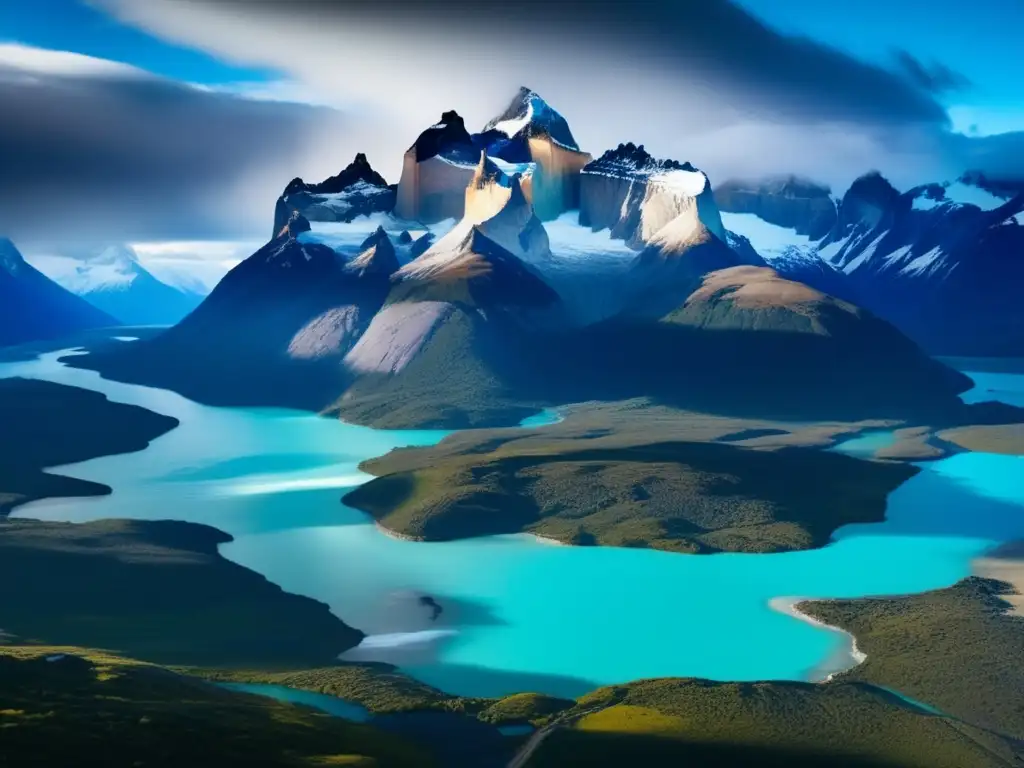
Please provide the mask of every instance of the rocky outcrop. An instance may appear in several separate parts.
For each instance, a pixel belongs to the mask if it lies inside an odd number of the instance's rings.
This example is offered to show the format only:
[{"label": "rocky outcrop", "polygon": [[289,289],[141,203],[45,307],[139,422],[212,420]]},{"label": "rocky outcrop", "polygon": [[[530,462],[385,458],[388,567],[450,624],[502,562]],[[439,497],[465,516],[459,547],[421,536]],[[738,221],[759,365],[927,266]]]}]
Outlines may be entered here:
[{"label": "rocky outcrop", "polygon": [[533,172],[536,167],[529,163],[524,174],[509,174],[491,158],[487,154],[485,149],[480,155],[480,160],[465,192],[464,218],[475,223],[480,223],[494,216],[506,206],[512,194],[513,178],[519,186],[526,201],[532,204]]},{"label": "rocky outcrop", "polygon": [[57,338],[91,328],[118,325],[115,319],[62,287],[28,264],[11,241],[0,237],[0,346],[12,345],[36,340]]},{"label": "rocky outcrop", "polygon": [[[727,237],[706,176],[688,163],[654,159],[644,148],[630,143],[609,151],[582,169],[580,223],[595,230],[610,229],[613,237],[625,240],[630,246],[639,249],[652,242],[660,230],[679,216],[685,215],[688,226],[706,229],[724,243]],[[676,228],[676,238],[683,235],[681,221]],[[699,233],[693,232],[688,236],[699,238]]]},{"label": "rocky outcrop", "polygon": [[395,207],[396,191],[370,165],[365,154],[358,153],[352,163],[338,174],[319,183],[309,184],[300,178],[292,179],[275,205],[274,237],[278,236],[293,212],[300,212],[307,221],[348,222],[358,217],[380,212],[389,212]]},{"label": "rocky outcrop", "polygon": [[721,212],[752,214],[769,223],[789,229],[812,240],[819,240],[831,231],[837,220],[837,210],[828,187],[791,176],[754,182],[731,180],[713,188],[715,200]]}]

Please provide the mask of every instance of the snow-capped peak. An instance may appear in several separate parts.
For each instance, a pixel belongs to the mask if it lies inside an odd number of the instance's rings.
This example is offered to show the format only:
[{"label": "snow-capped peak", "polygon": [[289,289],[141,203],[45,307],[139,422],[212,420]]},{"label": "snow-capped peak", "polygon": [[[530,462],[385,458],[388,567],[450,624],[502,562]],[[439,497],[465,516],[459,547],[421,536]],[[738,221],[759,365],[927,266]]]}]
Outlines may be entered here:
[{"label": "snow-capped peak", "polygon": [[138,278],[146,272],[139,262],[138,256],[130,246],[118,244],[106,247],[96,254],[86,258],[76,265],[75,269],[61,279],[61,283],[68,289],[77,294],[82,295],[98,291],[125,290]]},{"label": "snow-capped peak", "polygon": [[522,136],[526,138],[537,136],[546,136],[560,146],[578,152],[579,148],[564,117],[550,106],[541,96],[531,89],[522,86],[505,111],[486,125],[483,132],[494,131],[502,133],[511,138]]}]

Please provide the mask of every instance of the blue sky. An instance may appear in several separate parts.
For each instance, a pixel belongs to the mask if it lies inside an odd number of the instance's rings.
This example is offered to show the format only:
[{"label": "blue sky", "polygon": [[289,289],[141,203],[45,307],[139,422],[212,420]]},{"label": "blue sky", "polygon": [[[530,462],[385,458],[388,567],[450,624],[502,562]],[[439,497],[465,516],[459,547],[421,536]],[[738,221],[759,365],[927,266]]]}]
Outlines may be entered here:
[{"label": "blue sky", "polygon": [[130,64],[168,78],[197,84],[216,85],[264,81],[275,78],[275,74],[267,70],[234,66],[201,51],[169,43],[147,33],[121,23],[105,12],[78,0],[29,0],[25,2],[0,2],[0,41],[16,42],[43,48],[68,51]]}]

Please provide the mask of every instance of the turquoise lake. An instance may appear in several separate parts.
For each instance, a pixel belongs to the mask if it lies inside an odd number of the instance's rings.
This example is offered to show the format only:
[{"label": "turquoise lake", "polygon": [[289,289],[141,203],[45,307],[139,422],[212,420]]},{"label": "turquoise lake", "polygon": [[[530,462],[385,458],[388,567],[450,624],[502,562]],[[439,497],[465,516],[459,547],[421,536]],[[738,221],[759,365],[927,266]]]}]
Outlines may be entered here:
[{"label": "turquoise lake", "polygon": [[[890,496],[886,523],[844,527],[830,546],[816,551],[770,555],[690,556],[635,549],[561,547],[518,535],[449,543],[412,543],[385,536],[362,514],[339,503],[346,490],[368,479],[356,466],[397,446],[432,444],[446,434],[438,431],[377,431],[289,410],[217,408],[198,405],[171,392],[102,380],[96,373],[63,367],[52,353],[37,360],[0,365],[0,376],[26,376],[86,387],[179,419],[183,424],[139,453],[107,457],[59,469],[62,473],[109,484],[115,492],[106,498],[46,500],[19,508],[16,516],[71,521],[113,517],[188,520],[210,524],[236,537],[221,552],[287,590],[324,601],[342,619],[372,636],[351,657],[390,660],[426,682],[457,694],[491,696],[526,690],[573,696],[599,685],[657,676],[695,676],[726,680],[816,679],[848,642],[843,634],[822,629],[770,609],[774,597],[850,597],[917,592],[947,586],[969,574],[971,559],[1000,541],[1024,536],[1024,458],[967,453],[929,464]],[[987,383],[980,398],[1024,402],[1024,373],[968,374]],[[444,607],[435,623],[418,600],[425,594]],[[532,427],[558,419],[553,411],[528,419]]]}]

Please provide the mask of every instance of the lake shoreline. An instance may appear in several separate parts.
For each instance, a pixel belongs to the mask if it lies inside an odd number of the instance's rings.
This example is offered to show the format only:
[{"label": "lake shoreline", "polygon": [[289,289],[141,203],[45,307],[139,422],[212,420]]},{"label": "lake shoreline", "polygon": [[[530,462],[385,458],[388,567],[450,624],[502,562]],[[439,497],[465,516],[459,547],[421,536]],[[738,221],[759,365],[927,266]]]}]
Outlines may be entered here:
[{"label": "lake shoreline", "polygon": [[[842,653],[844,660],[843,668],[831,670],[824,678],[811,681],[818,683],[828,683],[837,675],[847,672],[864,663],[868,656],[859,649],[856,637],[851,633],[838,627],[826,623],[800,610],[800,604],[807,602],[829,602],[818,598],[796,597],[773,597],[768,604],[771,609],[790,617],[809,624],[817,628],[844,635],[847,644]],[[824,664],[831,666],[826,659]]]}]

